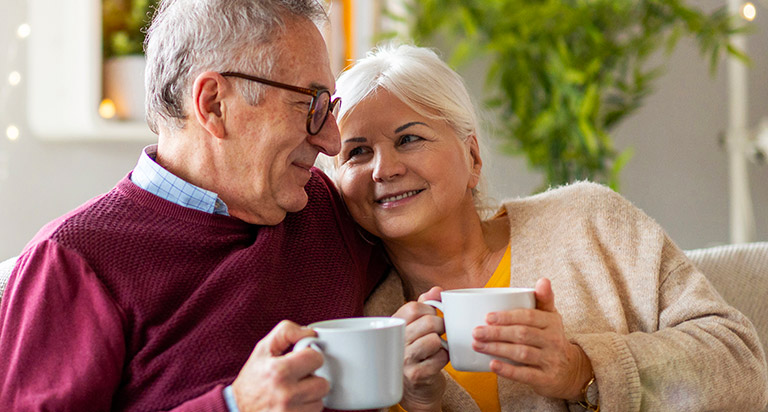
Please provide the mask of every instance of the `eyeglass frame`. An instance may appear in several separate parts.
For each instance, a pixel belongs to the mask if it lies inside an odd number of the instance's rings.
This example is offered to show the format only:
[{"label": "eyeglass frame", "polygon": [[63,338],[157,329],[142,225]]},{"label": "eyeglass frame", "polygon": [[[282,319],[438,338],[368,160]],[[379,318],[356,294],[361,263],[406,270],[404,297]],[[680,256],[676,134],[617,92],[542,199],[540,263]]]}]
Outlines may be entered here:
[{"label": "eyeglass frame", "polygon": [[[307,116],[306,127],[307,132],[311,135],[317,135],[322,129],[330,113],[336,114],[335,110],[340,107],[341,99],[340,97],[333,98],[329,90],[325,88],[317,89],[313,89],[296,86],[241,73],[228,71],[229,72],[221,72],[220,75],[225,76],[235,77],[264,84],[271,86],[312,96]],[[315,108],[319,95],[327,92],[329,100],[327,111],[317,130],[313,133],[311,128],[312,120],[314,116]]]}]

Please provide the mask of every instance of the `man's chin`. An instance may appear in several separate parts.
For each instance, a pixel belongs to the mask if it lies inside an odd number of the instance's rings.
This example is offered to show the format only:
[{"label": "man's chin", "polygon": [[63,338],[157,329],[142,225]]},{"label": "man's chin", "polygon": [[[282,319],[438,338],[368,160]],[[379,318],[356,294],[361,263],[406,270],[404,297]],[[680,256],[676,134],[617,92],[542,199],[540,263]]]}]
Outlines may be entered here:
[{"label": "man's chin", "polygon": [[230,208],[230,213],[232,216],[252,224],[267,225],[275,225],[279,224],[284,220],[287,213],[293,213],[298,212],[304,209],[308,202],[308,196],[303,187],[297,189],[290,194],[283,192],[284,196],[277,198],[263,199],[260,204],[246,210],[238,210],[234,208]]},{"label": "man's chin", "polygon": [[230,210],[230,215],[247,223],[257,225],[268,226],[272,226],[280,224],[285,219],[286,213],[283,209],[275,208],[273,210],[265,211],[266,210],[249,211]]},{"label": "man's chin", "polygon": [[293,196],[289,201],[283,203],[283,207],[286,212],[293,213],[298,212],[302,210],[307,206],[308,200],[308,196],[305,190],[302,187],[301,194],[297,194],[297,196]]}]

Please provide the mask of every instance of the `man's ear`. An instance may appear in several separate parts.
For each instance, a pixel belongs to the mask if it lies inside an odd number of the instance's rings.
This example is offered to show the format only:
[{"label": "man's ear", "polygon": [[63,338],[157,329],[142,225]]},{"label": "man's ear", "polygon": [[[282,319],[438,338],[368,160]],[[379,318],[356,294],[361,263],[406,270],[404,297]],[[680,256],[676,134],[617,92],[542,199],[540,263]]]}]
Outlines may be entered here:
[{"label": "man's ear", "polygon": [[212,135],[218,138],[224,138],[226,134],[225,122],[226,116],[226,104],[223,98],[232,90],[227,80],[218,73],[209,71],[199,74],[193,83],[193,109],[197,122]]},{"label": "man's ear", "polygon": [[469,183],[469,188],[474,189],[478,185],[482,168],[482,161],[478,141],[476,135],[473,134],[468,136],[465,142],[469,151],[469,157],[471,172],[471,177]]}]

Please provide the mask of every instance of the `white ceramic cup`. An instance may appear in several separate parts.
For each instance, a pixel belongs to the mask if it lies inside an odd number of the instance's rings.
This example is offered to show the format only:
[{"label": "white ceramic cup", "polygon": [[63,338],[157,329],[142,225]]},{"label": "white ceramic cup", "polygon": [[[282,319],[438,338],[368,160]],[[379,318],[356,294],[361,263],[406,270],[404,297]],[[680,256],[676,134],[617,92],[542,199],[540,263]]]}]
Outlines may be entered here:
[{"label": "white ceramic cup", "polygon": [[425,302],[443,312],[447,341],[443,340],[443,346],[448,350],[450,361],[454,369],[462,371],[489,372],[491,359],[507,360],[494,357],[477,352],[472,348],[473,339],[472,334],[473,329],[486,323],[486,317],[489,312],[507,311],[522,308],[535,308],[534,288],[468,288],[464,289],[449,290],[441,292],[441,301],[430,300]]},{"label": "white ceramic cup", "polygon": [[294,347],[294,352],[309,347],[323,354],[325,363],[314,373],[330,382],[330,393],[322,400],[325,407],[341,410],[355,410],[384,408],[398,403],[402,399],[403,379],[405,321],[399,318],[377,317],[363,317],[359,318],[345,318],[319,322],[308,325],[319,336],[301,339]]}]

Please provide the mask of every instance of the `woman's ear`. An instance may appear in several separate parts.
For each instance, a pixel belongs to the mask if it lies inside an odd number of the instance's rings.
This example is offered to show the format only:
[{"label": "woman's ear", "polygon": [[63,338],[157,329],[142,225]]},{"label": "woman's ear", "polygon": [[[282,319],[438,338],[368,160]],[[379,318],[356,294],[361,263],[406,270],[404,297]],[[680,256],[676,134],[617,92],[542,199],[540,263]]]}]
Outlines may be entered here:
[{"label": "woman's ear", "polygon": [[476,135],[473,134],[468,136],[465,142],[468,148],[470,165],[471,176],[468,187],[473,190],[478,185],[482,169],[482,161],[478,141]]},{"label": "woman's ear", "polygon": [[197,122],[212,135],[218,138],[224,138],[226,134],[225,119],[226,121],[226,104],[224,98],[231,90],[231,87],[225,78],[218,73],[209,71],[199,74],[193,83],[193,109]]}]

